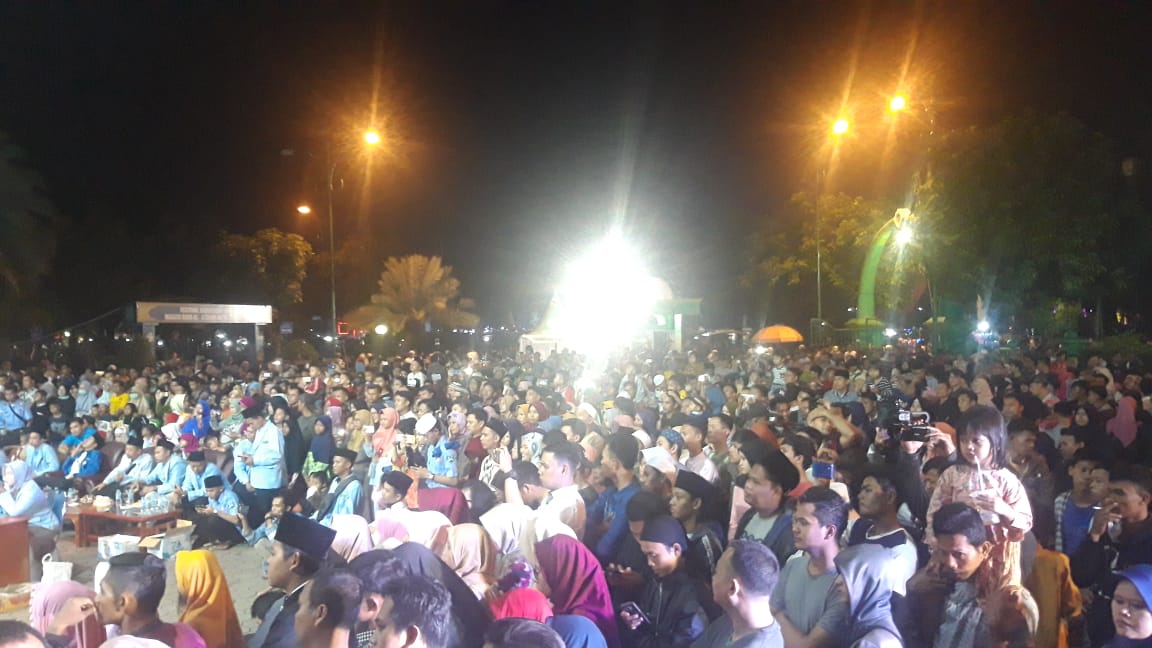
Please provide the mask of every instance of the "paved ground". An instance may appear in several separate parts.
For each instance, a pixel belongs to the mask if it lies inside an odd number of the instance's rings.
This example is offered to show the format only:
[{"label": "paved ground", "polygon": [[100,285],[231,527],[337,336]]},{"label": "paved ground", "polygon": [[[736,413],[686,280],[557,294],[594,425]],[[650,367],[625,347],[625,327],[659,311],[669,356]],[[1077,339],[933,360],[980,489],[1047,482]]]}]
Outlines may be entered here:
[{"label": "paved ground", "polygon": [[[258,622],[250,617],[250,607],[257,594],[268,586],[262,575],[262,565],[266,552],[245,546],[238,546],[226,551],[217,551],[216,556],[228,579],[231,592],[242,628],[246,634],[256,632]],[[98,560],[96,547],[77,548],[73,541],[73,533],[69,530],[62,534],[58,542],[58,559],[74,562],[73,579],[92,587],[94,570]],[[168,562],[168,579],[164,598],[160,609],[162,618],[167,621],[178,620],[177,603],[178,597],[175,584],[174,569],[174,558],[169,558]],[[26,608],[0,615],[1,619],[17,619],[27,621],[29,612]]]}]

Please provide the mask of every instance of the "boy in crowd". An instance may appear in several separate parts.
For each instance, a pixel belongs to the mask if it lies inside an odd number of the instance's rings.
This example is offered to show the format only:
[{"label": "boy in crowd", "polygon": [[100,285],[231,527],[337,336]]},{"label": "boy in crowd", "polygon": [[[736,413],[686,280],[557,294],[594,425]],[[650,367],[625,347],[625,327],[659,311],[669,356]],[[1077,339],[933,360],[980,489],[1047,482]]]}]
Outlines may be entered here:
[{"label": "boy in crowd", "polygon": [[1055,497],[1055,525],[1054,549],[1069,556],[1075,554],[1080,545],[1087,537],[1094,516],[1101,497],[1093,487],[1092,472],[1103,465],[1103,458],[1097,452],[1081,447],[1067,462],[1067,471],[1072,483],[1072,489]]}]

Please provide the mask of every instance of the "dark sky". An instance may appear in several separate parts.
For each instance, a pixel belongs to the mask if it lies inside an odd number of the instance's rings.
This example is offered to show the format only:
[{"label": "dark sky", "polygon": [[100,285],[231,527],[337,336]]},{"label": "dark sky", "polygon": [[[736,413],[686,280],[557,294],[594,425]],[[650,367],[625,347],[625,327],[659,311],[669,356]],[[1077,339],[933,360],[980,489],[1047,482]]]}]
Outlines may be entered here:
[{"label": "dark sky", "polygon": [[[300,199],[319,200],[325,141],[351,140],[369,123],[383,127],[395,153],[373,161],[368,184],[362,162],[346,162],[349,181],[338,202],[338,236],[369,231],[381,256],[416,251],[443,254],[488,316],[498,318],[540,303],[565,259],[620,217],[637,250],[681,295],[706,296],[712,325],[740,323],[735,281],[747,227],[778,212],[790,194],[811,182],[812,145],[845,96],[861,124],[899,81],[904,63],[914,102],[931,100],[939,129],[982,124],[1025,110],[1068,111],[1119,141],[1124,152],[1145,156],[1152,139],[1151,5],[1143,2],[519,2],[4,3],[0,8],[0,127],[28,150],[69,225],[58,272],[47,282],[68,317],[81,318],[137,298],[180,295],[212,300],[186,279],[220,229],[248,232],[271,225],[317,237],[316,222],[303,220],[292,209]],[[97,259],[122,289],[93,291],[74,275],[76,259]],[[104,257],[76,247],[112,229],[122,244]]]}]

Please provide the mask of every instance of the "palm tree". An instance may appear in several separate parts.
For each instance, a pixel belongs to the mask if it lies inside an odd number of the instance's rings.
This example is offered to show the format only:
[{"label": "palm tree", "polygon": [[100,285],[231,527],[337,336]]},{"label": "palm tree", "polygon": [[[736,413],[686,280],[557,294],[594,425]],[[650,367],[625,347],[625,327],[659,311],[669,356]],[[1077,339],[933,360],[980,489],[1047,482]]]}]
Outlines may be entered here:
[{"label": "palm tree", "polygon": [[451,267],[443,264],[442,259],[436,256],[410,255],[402,257],[391,257],[386,260],[378,284],[378,292],[372,295],[371,302],[346,315],[347,322],[358,328],[370,329],[379,324],[386,324],[392,331],[404,331],[418,340],[427,326],[446,328],[474,327],[480,319],[470,311],[475,307],[471,300],[459,296],[460,281],[453,276]]},{"label": "palm tree", "polygon": [[7,135],[0,131],[0,233],[0,294],[10,298],[25,296],[50,269],[56,242],[57,211],[47,195],[42,179],[28,167],[23,150],[13,144]]}]

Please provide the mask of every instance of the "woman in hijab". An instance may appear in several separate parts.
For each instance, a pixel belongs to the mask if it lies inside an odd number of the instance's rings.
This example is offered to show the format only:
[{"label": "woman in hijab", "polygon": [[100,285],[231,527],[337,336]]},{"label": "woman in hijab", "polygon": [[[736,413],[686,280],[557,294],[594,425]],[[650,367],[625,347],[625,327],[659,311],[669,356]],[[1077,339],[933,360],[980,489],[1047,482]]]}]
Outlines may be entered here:
[{"label": "woman in hijab", "polygon": [[543,579],[547,582],[554,611],[558,614],[568,614],[584,616],[592,620],[601,631],[610,647],[616,648],[620,645],[613,608],[603,570],[596,558],[585,546],[575,539],[564,535],[557,535],[537,544],[535,548]]},{"label": "woman in hijab", "polygon": [[523,557],[520,545],[520,539],[527,521],[532,514],[530,507],[522,504],[505,503],[497,505],[480,517],[480,523],[499,550],[496,571],[497,577],[503,576],[512,564]]},{"label": "woman in hijab", "polygon": [[359,515],[349,514],[339,514],[332,517],[332,528],[336,531],[336,535],[331,544],[331,550],[340,555],[348,563],[357,556],[374,548],[368,522]]},{"label": "woman in hijab", "polygon": [[517,587],[492,599],[488,604],[494,620],[509,618],[520,618],[534,620],[545,624],[553,615],[552,607],[546,596],[538,590],[528,587]]},{"label": "woman in hijab", "polygon": [[[72,581],[41,584],[35,588],[30,603],[30,624],[43,634],[47,634],[50,623],[66,602],[72,598],[95,599],[96,593],[83,585]],[[96,648],[104,643],[106,639],[105,629],[96,615],[89,615],[82,623],[69,627],[64,635],[69,639],[68,648]]]},{"label": "woman in hijab", "polygon": [[849,547],[837,555],[835,562],[848,596],[851,626],[847,636],[846,645],[856,648],[903,648],[903,639],[893,620],[890,605],[892,593],[884,571],[890,559],[888,550],[878,545],[864,543]]},{"label": "woman in hijab", "polygon": [[29,541],[31,556],[30,572],[31,582],[38,582],[42,576],[41,562],[44,556],[54,550],[61,523],[51,508],[51,504],[41,487],[33,481],[34,475],[27,463],[21,460],[10,461],[3,468],[3,490],[0,494],[0,508],[4,515],[11,517],[23,517],[28,519]]},{"label": "woman in hijab", "polygon": [[1135,441],[1140,423],[1136,419],[1138,405],[1136,399],[1130,396],[1123,396],[1118,405],[1116,415],[1106,423],[1106,432],[1123,448],[1128,448]]},{"label": "woman in hijab", "polygon": [[206,550],[178,551],[175,562],[175,576],[181,610],[179,621],[190,626],[200,634],[207,648],[230,648],[244,645],[244,639],[226,578],[214,554]]},{"label": "woman in hijab", "polygon": [[314,472],[327,472],[330,467],[336,446],[332,433],[332,423],[330,417],[323,415],[316,418],[314,432],[309,449],[304,462],[302,473],[305,477],[311,476]]},{"label": "woman in hijab", "polygon": [[272,418],[273,422],[282,429],[284,438],[283,453],[285,468],[289,476],[298,475],[303,467],[307,453],[299,427],[288,406],[283,398],[278,396],[273,399],[275,403]]},{"label": "woman in hijab", "polygon": [[441,559],[458,574],[478,598],[482,599],[495,580],[497,549],[495,544],[480,524],[459,524],[448,529],[447,542],[440,555]]},{"label": "woman in hijab", "polygon": [[454,636],[446,644],[465,648],[479,648],[483,642],[483,633],[490,620],[488,612],[465,583],[442,561],[429,549],[419,544],[408,542],[396,548],[393,553],[409,574],[425,576],[441,583],[449,591],[453,618]]},{"label": "woman in hijab", "polygon": [[372,411],[364,409],[355,411],[348,423],[348,439],[346,443],[347,448],[359,453],[374,433],[372,417]]}]

